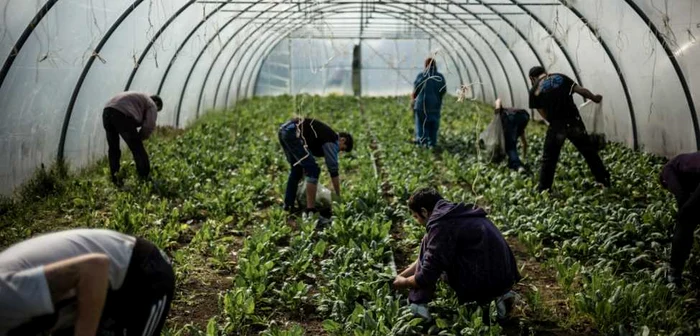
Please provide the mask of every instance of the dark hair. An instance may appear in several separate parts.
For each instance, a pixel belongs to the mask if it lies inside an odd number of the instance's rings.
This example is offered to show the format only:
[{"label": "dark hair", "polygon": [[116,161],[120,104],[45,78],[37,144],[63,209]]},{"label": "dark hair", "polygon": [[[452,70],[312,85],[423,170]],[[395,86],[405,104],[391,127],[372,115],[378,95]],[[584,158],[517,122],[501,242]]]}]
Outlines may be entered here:
[{"label": "dark hair", "polygon": [[426,58],[424,62],[424,66],[425,68],[429,68],[432,70],[437,69],[437,66],[434,58],[430,57],[428,58]]},{"label": "dark hair", "polygon": [[408,205],[411,210],[421,215],[421,209],[424,208],[430,212],[434,209],[435,205],[444,198],[433,188],[425,187],[419,189],[413,193],[413,195],[409,198]]},{"label": "dark hair", "polygon": [[151,99],[156,105],[159,112],[162,109],[163,105],[162,99],[157,95],[154,95],[150,96]]},{"label": "dark hair", "polygon": [[346,147],[345,152],[349,152],[348,153],[352,151],[354,145],[354,141],[352,135],[346,132],[340,132],[339,135],[339,137],[344,138],[346,139],[345,144]]},{"label": "dark hair", "polygon": [[546,70],[541,66],[533,66],[529,71],[529,77],[531,77],[536,78],[545,73],[546,73]]}]

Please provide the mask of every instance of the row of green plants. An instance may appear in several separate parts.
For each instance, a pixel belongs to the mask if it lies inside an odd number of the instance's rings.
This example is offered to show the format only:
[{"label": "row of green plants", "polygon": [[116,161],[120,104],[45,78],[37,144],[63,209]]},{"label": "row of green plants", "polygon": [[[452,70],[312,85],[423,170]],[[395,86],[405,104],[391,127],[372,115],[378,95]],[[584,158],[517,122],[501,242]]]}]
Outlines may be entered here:
[{"label": "row of green plants", "polygon": [[[539,193],[535,190],[537,175],[523,175],[509,171],[504,164],[491,163],[481,156],[477,144],[478,135],[492,117],[492,107],[472,103],[464,104],[448,101],[443,111],[440,136],[442,145],[437,151],[419,150],[407,142],[412,137],[413,125],[404,100],[392,98],[376,102],[374,112],[368,116],[383,133],[379,136],[385,144],[387,159],[390,178],[400,203],[404,203],[411,191],[420,185],[431,184],[442,190],[446,197],[482,205],[488,209],[492,220],[507,234],[515,236],[557,276],[561,285],[570,296],[568,302],[574,313],[571,323],[590,321],[602,334],[697,334],[699,317],[698,310],[691,295],[674,295],[666,285],[664,262],[669,259],[671,234],[674,223],[675,205],[671,196],[658,185],[658,175],[665,160],[648,154],[633,151],[617,144],[611,144],[600,154],[613,175],[613,187],[607,190],[596,188],[584,161],[570,144],[565,145],[559,165],[553,193]],[[528,130],[531,151],[525,159],[536,171],[544,137],[544,126],[531,124]],[[692,256],[688,266],[690,292],[697,290],[698,258]],[[422,233],[406,219],[409,235],[406,246]],[[696,244],[693,256],[699,255]]]},{"label": "row of green plants", "polygon": [[[501,328],[481,325],[481,308],[459,305],[450,290],[440,285],[437,299],[430,307],[435,319],[429,323],[413,317],[406,307],[406,294],[391,289],[394,257],[402,253],[405,263],[415,258],[424,229],[412,221],[405,204],[412,191],[428,184],[436,187],[449,199],[481,204],[503,231],[521,241],[558,279],[573,313],[570,321],[555,321],[561,324],[591,323],[602,334],[694,334],[698,329],[698,312],[688,298],[672,294],[663,281],[662,262],[668,259],[674,210],[672,199],[656,183],[663,160],[613,144],[601,153],[615,180],[610,190],[596,189],[583,161],[569,144],[563,150],[553,194],[535,192],[536,176],[525,176],[510,172],[504,166],[487,162],[478,152],[476,139],[491,117],[489,107],[472,102],[458,103],[447,98],[443,112],[439,150],[420,149],[412,144],[413,122],[407,98],[364,98],[362,115],[354,97],[288,97],[256,98],[239,104],[231,111],[209,113],[177,137],[163,131],[147,144],[154,168],[154,183],[142,183],[130,177],[122,190],[110,185],[105,162],[67,178],[61,169],[51,169],[18,200],[2,202],[0,247],[41,232],[71,227],[105,227],[149,238],[173,257],[179,287],[167,335],[219,335],[242,334],[283,335],[370,335],[439,333],[444,335],[473,334],[501,334]],[[281,207],[288,166],[277,143],[277,126],[298,111],[328,122],[337,130],[351,131],[357,144],[352,154],[341,154],[343,198],[335,203],[333,222],[322,227],[315,218],[299,217],[290,222]],[[534,125],[529,128],[531,151],[525,160],[536,168],[543,141],[543,127]],[[216,300],[216,308],[205,321],[192,321],[185,312],[202,307],[202,300]],[[206,285],[211,278],[223,279],[226,284],[214,297],[202,296],[195,283]],[[690,283],[696,282],[700,263],[694,256],[688,264]],[[136,175],[128,154],[122,159],[127,177]],[[378,175],[373,164],[381,156],[383,175]],[[324,172],[321,183],[330,184]],[[375,138],[380,148],[369,146]],[[542,298],[528,297],[530,304]]]}]

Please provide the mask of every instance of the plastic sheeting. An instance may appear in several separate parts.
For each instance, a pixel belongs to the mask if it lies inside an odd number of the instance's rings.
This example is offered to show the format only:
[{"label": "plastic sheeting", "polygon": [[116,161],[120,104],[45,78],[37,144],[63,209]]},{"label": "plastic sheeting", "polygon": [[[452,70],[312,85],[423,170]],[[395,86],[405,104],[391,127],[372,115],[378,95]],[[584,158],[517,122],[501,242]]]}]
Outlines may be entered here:
[{"label": "plastic sheeting", "polygon": [[0,51],[3,67],[0,76],[0,193],[7,194],[33,174],[36,168],[63,156],[72,167],[81,168],[104,156],[106,149],[100,117],[102,106],[114,93],[127,89],[159,93],[166,103],[157,123],[183,127],[210,109],[221,109],[254,94],[352,93],[352,47],[360,42],[363,53],[362,88],[365,95],[402,95],[410,92],[410,84],[426,57],[434,54],[453,94],[461,84],[471,84],[476,98],[490,102],[500,96],[506,105],[527,107],[527,69],[540,63],[553,72],[565,73],[592,91],[603,94],[607,138],[664,156],[697,150],[700,139],[696,102],[700,99],[700,53],[697,39],[700,35],[700,3],[694,0],[556,0],[400,1],[384,2],[364,1],[284,2],[269,0],[256,1],[136,0],[92,1],[58,0],[0,0]]}]

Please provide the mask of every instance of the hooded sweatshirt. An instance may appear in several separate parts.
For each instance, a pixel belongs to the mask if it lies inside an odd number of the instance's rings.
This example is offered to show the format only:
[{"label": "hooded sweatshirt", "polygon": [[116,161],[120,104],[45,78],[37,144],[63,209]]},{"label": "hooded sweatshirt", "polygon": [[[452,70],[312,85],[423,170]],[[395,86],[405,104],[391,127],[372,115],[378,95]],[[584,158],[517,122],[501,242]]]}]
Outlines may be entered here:
[{"label": "hooded sweatshirt", "polygon": [[679,204],[679,208],[684,204],[700,185],[700,151],[694,153],[680,154],[669,161],[663,168],[661,175],[661,179],[663,186],[675,196]]},{"label": "hooded sweatshirt", "polygon": [[433,288],[443,272],[446,274],[448,283],[455,291],[461,303],[469,302],[486,303],[508,292],[521,278],[518,271],[513,253],[500,232],[491,221],[486,218],[486,213],[483,209],[470,205],[451,203],[442,199],[436,205],[428,221],[426,234],[421,244],[420,255],[415,277],[417,284],[422,288]]},{"label": "hooded sweatshirt", "polygon": [[442,99],[446,91],[446,82],[444,76],[437,71],[437,67],[433,63],[429,68],[421,72],[416,78],[414,82],[414,96],[415,100],[414,105],[414,110],[418,112],[424,112],[430,114],[439,114],[442,106]]}]

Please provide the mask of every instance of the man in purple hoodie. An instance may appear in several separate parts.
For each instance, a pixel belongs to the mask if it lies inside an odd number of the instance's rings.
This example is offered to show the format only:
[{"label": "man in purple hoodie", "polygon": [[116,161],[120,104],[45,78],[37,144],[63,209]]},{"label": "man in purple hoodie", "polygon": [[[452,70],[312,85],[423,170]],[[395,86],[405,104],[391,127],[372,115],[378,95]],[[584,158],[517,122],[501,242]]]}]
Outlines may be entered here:
[{"label": "man in purple hoodie", "polygon": [[422,241],[418,260],[397,276],[394,282],[395,288],[410,288],[409,300],[413,311],[425,317],[429,317],[425,304],[432,300],[437,281],[442,277],[455,291],[461,303],[475,302],[481,306],[497,301],[499,320],[506,319],[512,307],[514,295],[510,289],[521,279],[513,253],[501,233],[490,220],[486,218],[486,211],[473,205],[448,202],[433,188],[421,188],[410,197],[408,205],[415,220],[422,225],[426,225],[427,232]]},{"label": "man in purple hoodie", "polygon": [[700,219],[700,152],[683,154],[675,157],[665,165],[660,176],[662,185],[675,196],[678,206],[677,221],[673,237],[670,266],[671,270],[667,280],[680,288],[682,281],[682,275],[685,264],[689,256],[693,243],[694,233]]}]

